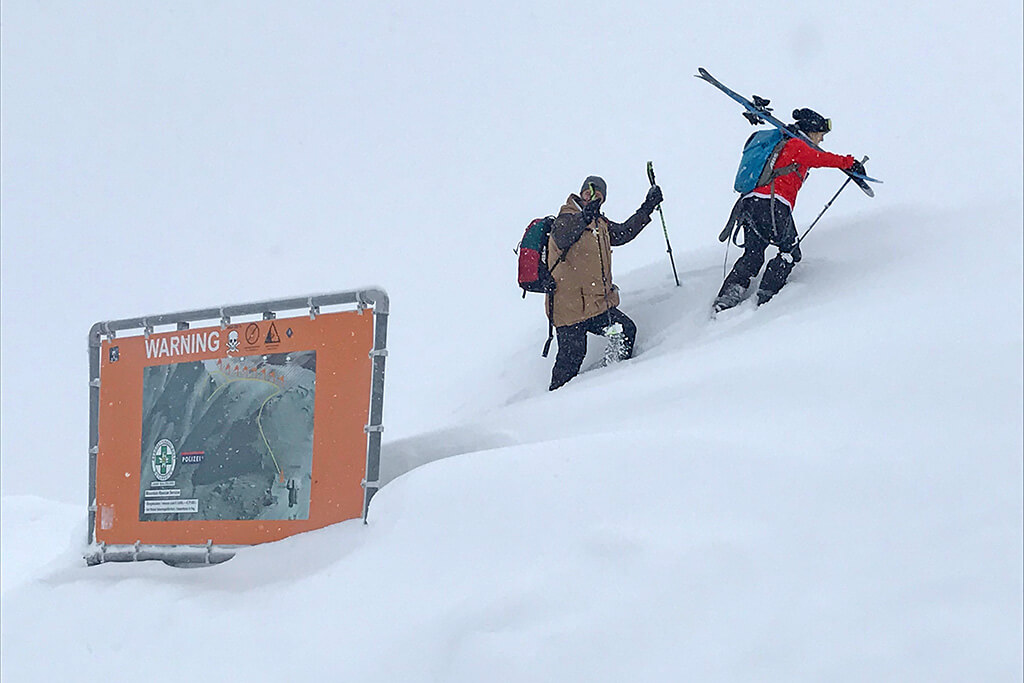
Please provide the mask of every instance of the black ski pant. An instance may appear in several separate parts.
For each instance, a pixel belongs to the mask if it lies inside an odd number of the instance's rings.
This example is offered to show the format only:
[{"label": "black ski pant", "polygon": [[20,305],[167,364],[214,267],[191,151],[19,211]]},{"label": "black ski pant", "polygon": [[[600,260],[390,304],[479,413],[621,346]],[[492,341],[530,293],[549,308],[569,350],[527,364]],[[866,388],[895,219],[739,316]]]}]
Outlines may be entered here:
[{"label": "black ski pant", "polygon": [[740,223],[744,229],[744,251],[723,283],[720,295],[734,283],[746,289],[764,265],[766,249],[771,245],[778,247],[779,253],[769,262],[761,281],[759,289],[773,296],[784,286],[794,266],[802,258],[790,207],[780,200],[750,196],[743,199],[740,209]]},{"label": "black ski pant", "polygon": [[627,359],[632,356],[637,330],[635,323],[618,309],[613,307],[606,312],[572,325],[556,327],[558,349],[549,390],[555,390],[569,381],[579,373],[587,351],[587,333],[603,335],[605,329],[611,324],[618,323],[622,325],[624,338],[623,359]]}]

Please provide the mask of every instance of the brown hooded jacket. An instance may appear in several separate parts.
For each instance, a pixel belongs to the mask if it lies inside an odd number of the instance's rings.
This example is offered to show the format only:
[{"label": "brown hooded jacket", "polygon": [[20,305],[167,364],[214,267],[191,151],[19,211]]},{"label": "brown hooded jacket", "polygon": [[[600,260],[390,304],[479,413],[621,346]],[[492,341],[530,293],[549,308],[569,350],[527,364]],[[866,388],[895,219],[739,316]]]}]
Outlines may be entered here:
[{"label": "brown hooded jacket", "polygon": [[603,214],[590,224],[584,224],[582,209],[586,202],[578,194],[571,194],[554,221],[549,239],[548,254],[548,265],[556,282],[556,288],[549,301],[547,310],[551,312],[553,324],[558,327],[575,324],[599,315],[619,305],[618,288],[612,283],[611,258],[611,247],[628,243],[651,221],[650,214],[642,209],[633,214],[627,221],[621,224],[610,221]]}]

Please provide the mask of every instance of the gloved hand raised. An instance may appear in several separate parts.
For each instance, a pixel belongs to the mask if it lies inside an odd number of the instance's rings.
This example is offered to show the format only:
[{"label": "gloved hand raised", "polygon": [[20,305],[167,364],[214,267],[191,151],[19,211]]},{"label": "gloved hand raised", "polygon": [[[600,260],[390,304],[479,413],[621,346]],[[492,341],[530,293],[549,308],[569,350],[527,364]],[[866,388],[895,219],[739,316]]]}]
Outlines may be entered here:
[{"label": "gloved hand raised", "polygon": [[601,199],[594,199],[584,205],[582,213],[586,225],[590,224],[596,220],[600,214]]},{"label": "gloved hand raised", "polygon": [[866,175],[865,167],[859,160],[855,160],[852,165],[848,170],[856,174],[861,175]]},{"label": "gloved hand raised", "polygon": [[655,184],[651,186],[643,203],[640,208],[645,214],[650,215],[654,210],[663,200],[663,195],[659,186]]}]

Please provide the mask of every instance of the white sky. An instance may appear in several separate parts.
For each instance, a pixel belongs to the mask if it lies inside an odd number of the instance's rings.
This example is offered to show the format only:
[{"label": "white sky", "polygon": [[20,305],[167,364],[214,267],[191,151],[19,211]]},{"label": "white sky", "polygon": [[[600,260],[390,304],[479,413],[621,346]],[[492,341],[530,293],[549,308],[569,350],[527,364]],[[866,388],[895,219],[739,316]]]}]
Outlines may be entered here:
[{"label": "white sky", "polygon": [[[750,130],[735,105],[691,75],[701,65],[741,92],[772,97],[782,115],[801,105],[816,108],[835,122],[825,146],[839,153],[869,154],[871,172],[886,181],[875,200],[836,202],[833,218],[910,204],[967,208],[982,198],[1020,197],[1022,172],[1021,7],[1019,2],[935,3],[923,12],[918,2],[766,3],[731,7],[720,3],[530,3],[10,2],[2,6],[2,471],[4,492],[36,491],[71,502],[84,499],[87,410],[86,331],[99,320],[381,284],[394,300],[388,405],[391,438],[444,422],[457,398],[420,399],[467,369],[455,351],[432,358],[415,342],[430,334],[453,344],[481,344],[536,317],[511,285],[511,249],[529,218],[554,211],[586,174],[601,173],[609,183],[608,214],[624,218],[641,202],[645,188],[644,163],[653,158],[666,198],[665,211],[676,250],[711,244],[733,199],[730,186],[740,144]],[[644,246],[617,255],[617,273],[664,257],[653,235]],[[804,225],[835,189],[822,180],[801,194]]]}]

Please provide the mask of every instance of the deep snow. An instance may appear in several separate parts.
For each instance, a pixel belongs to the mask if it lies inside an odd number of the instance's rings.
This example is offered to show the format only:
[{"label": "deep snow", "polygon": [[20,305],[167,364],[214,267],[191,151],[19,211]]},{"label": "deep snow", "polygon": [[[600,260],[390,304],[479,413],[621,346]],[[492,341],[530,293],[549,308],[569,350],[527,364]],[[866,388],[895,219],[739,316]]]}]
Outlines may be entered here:
[{"label": "deep snow", "polygon": [[[368,527],[356,521],[245,551],[223,566],[183,572],[159,564],[83,567],[76,545],[57,558],[11,556],[17,573],[4,577],[4,670],[14,680],[98,679],[126,658],[151,663],[153,641],[168,638],[179,657],[148,668],[147,679],[176,680],[189,671],[229,669],[240,677],[393,680],[1015,680],[1020,677],[1022,572],[1021,527],[1022,296],[1019,290],[986,299],[986,283],[1020,277],[1021,256],[992,260],[991,243],[1022,246],[1015,206],[976,211],[979,239],[970,247],[958,243],[961,216],[895,215],[826,226],[807,243],[808,258],[778,298],[756,311],[751,304],[711,322],[706,314],[721,268],[709,265],[715,249],[682,254],[682,289],[660,261],[620,279],[625,304],[645,332],[634,361],[590,370],[556,393],[544,392],[548,363],[538,359],[539,337],[521,334],[521,350],[471,387],[480,410],[465,422],[387,444],[385,485],[373,503]],[[69,528],[84,536],[84,527],[66,506],[48,507],[34,498],[4,497],[4,539],[28,528],[43,548],[66,547]],[[956,253],[959,279],[929,277]],[[917,243],[915,227],[928,224],[932,237],[926,249]],[[40,648],[59,650],[61,657],[39,658]]]},{"label": "deep snow", "polygon": [[[1021,681],[1024,596],[1024,248],[1021,5],[1012,2],[934,3],[867,2],[836,9],[805,2],[757,6],[591,3],[586,14],[541,3],[478,7],[471,3],[353,6],[62,4],[5,2],[2,7],[2,475],[0,613],[3,680],[172,680],[211,673],[249,680],[352,678],[373,681],[695,680]],[[392,297],[382,488],[364,525],[354,521],[245,551],[217,568],[179,571],[158,563],[84,567],[87,412],[85,333],[95,320],[369,285],[385,285]],[[769,96],[781,112],[815,106],[837,123],[824,147],[873,157],[868,169],[886,182],[871,201],[849,187],[806,241],[804,259],[779,297],[757,311],[748,304],[711,322],[707,312],[722,277],[722,248],[713,240],[728,212],[738,148],[750,130],[733,103],[690,76],[700,64],[738,91]],[[552,211],[591,172],[609,180],[608,215],[621,220],[644,198],[644,161],[655,161],[682,286],[674,287],[658,221],[614,255],[623,308],[641,328],[635,360],[588,371],[556,393],[545,392],[551,361],[538,357],[546,329],[539,299],[519,300],[511,249],[529,218]],[[814,171],[796,206],[797,224],[806,227],[843,180],[837,172]],[[767,32],[778,40],[774,65],[747,50]]]}]

